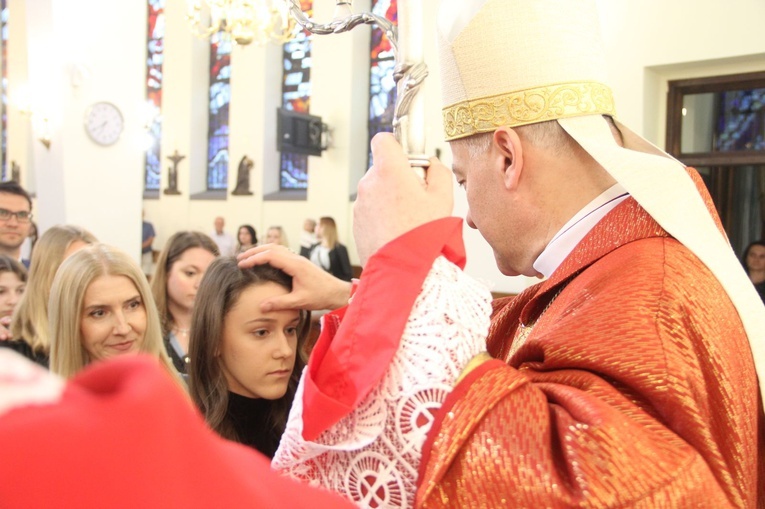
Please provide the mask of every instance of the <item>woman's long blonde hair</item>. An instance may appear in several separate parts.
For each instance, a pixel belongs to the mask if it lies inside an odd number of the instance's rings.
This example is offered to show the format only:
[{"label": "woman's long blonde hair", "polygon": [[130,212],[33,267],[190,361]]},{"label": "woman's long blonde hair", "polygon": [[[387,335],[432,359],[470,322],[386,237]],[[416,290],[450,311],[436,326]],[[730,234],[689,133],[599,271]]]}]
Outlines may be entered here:
[{"label": "woman's long blonde hair", "polygon": [[146,312],[147,323],[141,351],[159,359],[160,363],[169,373],[177,375],[164,347],[158,313],[147,281],[140,267],[124,252],[114,247],[103,244],[95,244],[75,253],[63,262],[53,281],[48,307],[49,311],[49,335],[51,340],[50,359],[50,367],[51,371],[65,378],[75,375],[91,362],[82,343],[81,324],[83,301],[87,289],[96,278],[106,275],[128,277],[138,291]]},{"label": "woman's long blonde hair", "polygon": [[335,221],[332,217],[325,216],[320,218],[319,223],[322,229],[321,232],[322,244],[329,248],[330,250],[335,248],[338,243],[338,238],[337,229]]},{"label": "woman's long blonde hair", "polygon": [[48,301],[52,284],[57,270],[64,259],[66,251],[73,243],[78,241],[90,244],[97,242],[96,237],[86,230],[80,227],[71,225],[58,225],[50,228],[41,236],[36,245],[32,255],[28,281],[26,289],[15,311],[11,325],[11,331],[14,339],[21,339],[27,342],[35,352],[49,354],[50,346],[48,323]]},{"label": "woman's long blonde hair", "polygon": [[270,226],[267,231],[274,230],[279,232],[279,239],[280,237],[279,245],[284,246],[289,248],[289,244],[286,233],[282,226]]}]

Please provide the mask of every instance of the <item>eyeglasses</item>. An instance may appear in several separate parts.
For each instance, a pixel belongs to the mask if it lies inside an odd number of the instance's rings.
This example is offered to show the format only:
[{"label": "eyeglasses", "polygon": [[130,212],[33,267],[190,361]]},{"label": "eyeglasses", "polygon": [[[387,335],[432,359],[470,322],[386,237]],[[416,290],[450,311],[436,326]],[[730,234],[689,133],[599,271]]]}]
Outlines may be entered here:
[{"label": "eyeglasses", "polygon": [[26,211],[22,211],[14,212],[6,209],[0,208],[0,221],[9,221],[14,215],[19,223],[26,223],[30,222],[32,217],[32,213]]}]

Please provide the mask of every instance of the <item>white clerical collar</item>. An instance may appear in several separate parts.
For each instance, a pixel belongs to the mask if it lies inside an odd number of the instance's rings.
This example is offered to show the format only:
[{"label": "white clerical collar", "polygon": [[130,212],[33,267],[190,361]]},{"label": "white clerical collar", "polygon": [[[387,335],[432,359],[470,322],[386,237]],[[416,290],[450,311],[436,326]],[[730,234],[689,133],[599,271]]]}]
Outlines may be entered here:
[{"label": "white clerical collar", "polygon": [[550,276],[597,223],[609,212],[629,196],[625,189],[618,183],[608,189],[589,203],[568,221],[555,235],[533,264],[534,269],[546,277]]}]

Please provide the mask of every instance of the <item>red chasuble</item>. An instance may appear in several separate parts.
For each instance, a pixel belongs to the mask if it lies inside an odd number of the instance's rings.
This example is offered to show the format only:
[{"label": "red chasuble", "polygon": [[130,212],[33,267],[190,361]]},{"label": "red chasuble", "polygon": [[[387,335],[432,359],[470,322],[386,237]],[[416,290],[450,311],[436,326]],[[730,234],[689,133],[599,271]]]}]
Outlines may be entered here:
[{"label": "red chasuble", "polygon": [[752,357],[739,316],[714,276],[688,250],[666,234],[632,198],[619,205],[592,230],[550,278],[515,297],[496,302],[487,346],[494,359],[470,373],[446,400],[424,446],[416,507],[660,507],[757,508],[763,505],[765,430]]}]

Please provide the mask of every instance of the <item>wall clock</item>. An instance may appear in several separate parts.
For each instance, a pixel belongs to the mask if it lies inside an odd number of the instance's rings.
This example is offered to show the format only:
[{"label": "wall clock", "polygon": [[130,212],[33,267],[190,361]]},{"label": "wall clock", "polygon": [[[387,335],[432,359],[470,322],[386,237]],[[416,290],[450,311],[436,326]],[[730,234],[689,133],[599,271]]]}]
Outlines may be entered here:
[{"label": "wall clock", "polygon": [[105,146],[114,144],[119,138],[124,128],[124,122],[123,117],[120,111],[114,104],[107,102],[96,102],[87,108],[85,115],[85,129],[90,138],[96,143]]}]

